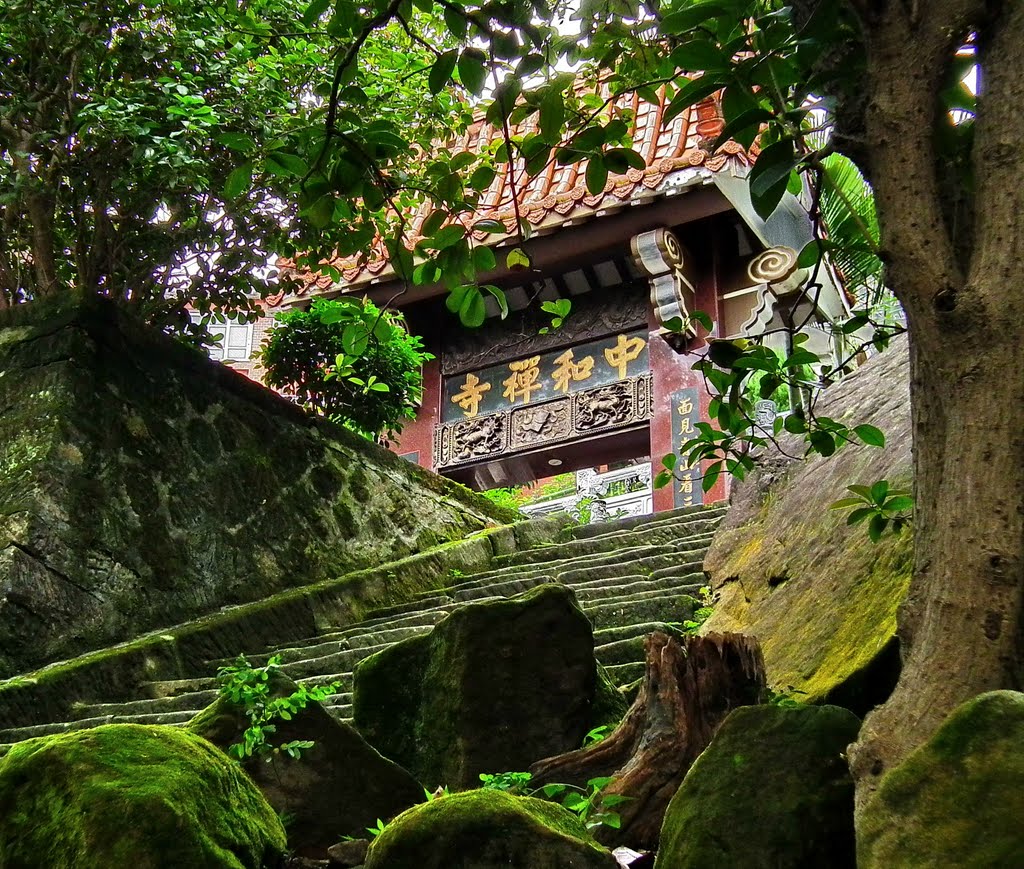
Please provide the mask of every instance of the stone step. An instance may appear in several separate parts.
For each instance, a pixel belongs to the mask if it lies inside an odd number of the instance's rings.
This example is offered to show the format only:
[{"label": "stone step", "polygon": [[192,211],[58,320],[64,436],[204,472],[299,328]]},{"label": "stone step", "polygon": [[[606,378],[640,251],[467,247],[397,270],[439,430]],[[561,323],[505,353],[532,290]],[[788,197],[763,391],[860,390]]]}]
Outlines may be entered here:
[{"label": "stone step", "polygon": [[696,601],[688,594],[664,594],[656,597],[642,592],[638,595],[630,595],[618,600],[604,601],[585,610],[596,630],[600,630],[625,624],[652,622],[661,622],[669,624],[680,624],[692,616]]},{"label": "stone step", "polygon": [[115,715],[122,716],[140,714],[185,711],[199,711],[215,701],[219,693],[218,689],[206,689],[206,690],[161,697],[151,697],[127,701],[120,703],[104,703],[84,704],[74,709],[76,720]]},{"label": "stone step", "polygon": [[13,743],[39,736],[68,732],[73,730],[86,729],[112,723],[166,724],[175,725],[184,724],[192,718],[197,710],[181,710],[177,711],[125,715],[107,715],[61,722],[54,722],[4,730],[0,730],[0,743]]},{"label": "stone step", "polygon": [[623,532],[595,537],[570,540],[563,543],[550,544],[510,554],[495,557],[491,563],[500,566],[526,565],[565,560],[608,552],[624,552],[639,546],[652,545],[674,545],[678,548],[685,543],[696,549],[699,541],[709,545],[714,528],[705,522],[697,533],[688,534],[681,538],[667,532],[658,539],[643,535],[637,536],[635,532]]},{"label": "stone step", "polygon": [[709,506],[696,506],[679,508],[657,514],[649,514],[625,517],[592,524],[572,526],[563,532],[564,536],[576,539],[601,536],[610,533],[647,527],[655,527],[662,524],[678,523],[683,524],[689,519],[720,519],[727,511],[727,506],[723,501]]},{"label": "stone step", "polygon": [[[340,638],[331,639],[332,633],[318,636],[267,652],[248,656],[253,666],[263,666],[272,654],[281,657],[283,664],[299,663],[340,654],[345,652],[376,651],[394,642],[428,633],[439,620],[464,602],[456,602],[441,609],[421,610],[424,615],[431,614],[432,618],[420,620],[416,623],[386,630],[371,629],[361,632],[358,625],[346,630]],[[631,604],[642,598],[659,599],[667,594],[697,596],[704,580],[703,573],[691,572],[680,575],[662,572],[656,580],[643,573],[609,579],[604,577],[577,583],[573,586],[584,612],[588,612],[591,606],[610,603]],[[482,600],[493,600],[524,591],[536,584],[551,580],[542,576],[533,583],[525,582],[515,588],[491,587],[494,594],[485,595]],[[212,661],[211,669],[229,661]],[[695,567],[692,563],[683,567]]]},{"label": "stone step", "polygon": [[625,686],[644,676],[645,666],[644,661],[637,661],[628,663],[611,665],[605,668],[606,673],[611,681],[616,685],[620,687]]},{"label": "stone step", "polygon": [[703,574],[690,573],[679,576],[668,575],[656,580],[644,575],[637,575],[630,577],[623,577],[621,583],[610,583],[606,580],[598,580],[586,586],[574,588],[577,598],[582,608],[587,611],[590,606],[609,601],[627,598],[643,593],[654,596],[665,593],[698,595],[704,579]]},{"label": "stone step", "polygon": [[645,660],[644,649],[644,641],[646,636],[655,631],[674,632],[673,626],[659,622],[649,622],[615,630],[623,635],[615,639],[595,646],[595,655],[599,661],[606,669],[615,666]]},{"label": "stone step", "polygon": [[[383,647],[411,637],[429,633],[433,627],[432,622],[419,625],[380,630],[371,628],[363,632],[353,632],[344,637],[331,639],[326,636],[318,636],[294,642],[286,647],[279,647],[271,651],[246,656],[252,666],[265,666],[271,657],[280,657],[282,665],[304,660],[323,657],[338,653],[372,647]],[[224,661],[210,661],[211,667],[220,666]]]}]

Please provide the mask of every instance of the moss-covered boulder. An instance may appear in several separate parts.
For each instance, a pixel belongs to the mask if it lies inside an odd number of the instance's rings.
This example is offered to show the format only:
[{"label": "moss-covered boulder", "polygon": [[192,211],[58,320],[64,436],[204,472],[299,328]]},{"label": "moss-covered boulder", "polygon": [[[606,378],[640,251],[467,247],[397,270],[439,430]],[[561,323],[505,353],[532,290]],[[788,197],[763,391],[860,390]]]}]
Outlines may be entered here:
[{"label": "moss-covered boulder", "polygon": [[[379,819],[388,819],[423,799],[423,788],[409,773],[374,750],[353,727],[334,718],[317,702],[311,701],[289,721],[274,721],[275,731],[268,739],[275,746],[296,741],[314,742],[297,760],[278,752],[269,762],[266,757],[247,758],[243,766],[275,810],[288,819],[289,845],[301,855],[326,857],[327,849],[343,836],[360,836]],[[240,741],[249,721],[240,707],[221,697],[190,721],[187,728],[225,750]],[[273,674],[271,696],[289,696],[296,688],[295,683],[281,673]]]},{"label": "moss-covered boulder", "polygon": [[469,604],[454,611],[427,636],[400,643],[364,661],[356,668],[354,686],[354,723],[367,740],[384,755],[398,762],[431,788],[443,783],[456,790],[477,786],[480,773],[527,769],[533,761],[579,747],[599,710],[602,718],[609,718],[604,693],[600,709],[595,705],[598,681],[591,624],[577,604],[573,592],[564,586],[544,585],[511,599]]},{"label": "moss-covered boulder", "polygon": [[390,823],[371,845],[364,869],[615,869],[618,865],[612,854],[593,841],[580,819],[559,805],[528,797],[519,797],[495,790],[476,790],[437,798],[408,810]]},{"label": "moss-covered boulder", "polygon": [[277,866],[286,844],[285,833],[276,814],[238,765],[205,740],[177,728],[124,724],[33,739],[16,745],[0,762],[0,865],[7,869],[96,869],[188,867],[227,869],[257,869]]},{"label": "moss-covered boulder", "polygon": [[858,824],[858,867],[876,869],[954,866],[964,869],[1024,866],[1024,694],[1008,690],[983,694],[957,708],[927,743],[882,779],[880,787],[862,811]]},{"label": "moss-covered boulder", "polygon": [[912,569],[912,533],[871,543],[864,525],[846,525],[847,511],[829,509],[834,502],[849,495],[848,484],[870,485],[884,478],[894,487],[909,487],[912,475],[908,359],[906,344],[901,341],[825,392],[815,412],[851,425],[869,423],[885,431],[885,448],[848,444],[831,457],[787,458],[804,454],[804,445],[797,436],[782,435],[781,450],[765,450],[755,473],[733,487],[730,510],[716,534],[704,563],[719,601],[704,630],[756,635],[763,650],[769,685],[776,690],[795,689],[806,693],[805,699],[840,704],[862,715],[889,696],[900,671],[895,617],[908,587]]},{"label": "moss-covered boulder", "polygon": [[826,867],[838,869],[855,866],[853,785],[843,753],[856,736],[861,722],[849,711],[835,706],[760,706],[739,708],[727,717],[707,749],[696,760],[670,803],[662,828],[656,869],[777,869],[783,867]]}]

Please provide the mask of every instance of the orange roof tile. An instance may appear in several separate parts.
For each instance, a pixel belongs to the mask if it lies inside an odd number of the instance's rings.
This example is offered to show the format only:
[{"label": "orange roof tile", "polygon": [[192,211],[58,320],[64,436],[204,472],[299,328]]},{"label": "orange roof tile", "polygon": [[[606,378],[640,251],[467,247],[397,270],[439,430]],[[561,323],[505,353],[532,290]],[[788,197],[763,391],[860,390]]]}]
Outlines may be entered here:
[{"label": "orange roof tile", "polygon": [[[646,190],[652,198],[668,174],[679,169],[700,166],[714,172],[731,164],[748,166],[756,152],[747,153],[740,145],[729,140],[713,155],[702,147],[721,132],[723,125],[715,97],[709,97],[663,126],[665,96],[662,90],[660,104],[648,103],[635,94],[625,95],[615,106],[633,111],[632,147],[646,159],[645,169],[630,169],[623,175],[610,175],[603,192],[591,196],[584,181],[586,162],[559,167],[553,160],[541,174],[527,179],[522,159],[505,167],[513,172],[520,214],[537,232],[547,233],[563,225],[592,217],[602,210],[623,205],[644,196]],[[483,193],[472,221],[490,219],[502,221],[511,235],[517,227],[508,170],[497,174],[489,189]],[[382,243],[365,254],[328,263],[341,271],[343,283],[357,287],[391,272]],[[294,282],[296,297],[331,288],[336,282],[329,276],[293,268],[289,261],[279,261],[282,277]],[[452,152],[481,150],[501,136],[501,130],[479,120],[452,147]],[[411,249],[422,237],[418,230],[434,208],[426,202],[409,221],[408,242]],[[537,129],[534,116],[512,128],[512,135],[524,135]],[[504,236],[473,233],[475,240],[500,241]],[[273,304],[280,304],[285,292],[271,298]]]}]

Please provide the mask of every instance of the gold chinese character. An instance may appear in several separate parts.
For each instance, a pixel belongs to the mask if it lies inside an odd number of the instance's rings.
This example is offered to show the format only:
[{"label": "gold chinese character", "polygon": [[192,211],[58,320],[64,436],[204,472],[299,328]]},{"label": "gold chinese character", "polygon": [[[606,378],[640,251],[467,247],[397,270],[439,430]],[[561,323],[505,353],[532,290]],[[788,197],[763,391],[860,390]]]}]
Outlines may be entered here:
[{"label": "gold chinese character", "polygon": [[682,493],[693,493],[693,481],[692,477],[688,476],[681,480],[679,491]]},{"label": "gold chinese character", "polygon": [[477,415],[484,393],[492,388],[490,383],[481,382],[475,374],[468,374],[465,382],[462,386],[462,391],[452,397],[451,401],[463,409],[465,416],[470,418]]},{"label": "gold chinese character", "polygon": [[687,434],[694,432],[692,421],[689,417],[685,417],[680,420],[680,434]]},{"label": "gold chinese character", "polygon": [[569,349],[554,360],[556,366],[553,372],[554,387],[556,391],[568,392],[570,380],[575,381],[584,381],[592,375],[594,360],[592,356],[587,356],[578,361],[573,360],[573,350]]},{"label": "gold chinese character", "polygon": [[603,353],[609,365],[618,370],[618,376],[621,380],[626,377],[628,363],[638,357],[646,345],[644,339],[637,337],[627,339],[625,335],[620,334],[617,339],[617,345],[613,348],[606,348]]},{"label": "gold chinese character", "polygon": [[694,506],[694,499],[692,495],[687,495],[683,500],[683,506]]},{"label": "gold chinese character", "polygon": [[503,393],[504,397],[514,404],[518,398],[522,398],[524,404],[528,403],[535,391],[542,389],[542,385],[537,383],[540,373],[539,367],[540,356],[535,356],[525,360],[509,363],[509,368],[512,374],[502,382],[506,388]]},{"label": "gold chinese character", "polygon": [[682,400],[678,406],[677,409],[678,414],[685,417],[691,413],[693,409],[693,401],[687,398]]}]

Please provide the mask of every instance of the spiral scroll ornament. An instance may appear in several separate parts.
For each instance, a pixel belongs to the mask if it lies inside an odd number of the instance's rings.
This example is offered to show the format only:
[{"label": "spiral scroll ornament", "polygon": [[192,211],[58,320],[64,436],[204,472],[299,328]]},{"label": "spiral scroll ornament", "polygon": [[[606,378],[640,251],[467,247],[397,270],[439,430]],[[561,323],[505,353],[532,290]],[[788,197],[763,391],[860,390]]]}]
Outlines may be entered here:
[{"label": "spiral scroll ornament", "polygon": [[807,277],[807,270],[798,266],[798,253],[791,247],[779,246],[766,250],[752,259],[748,266],[748,277],[754,283],[766,283],[777,293],[789,292],[801,286]]}]

